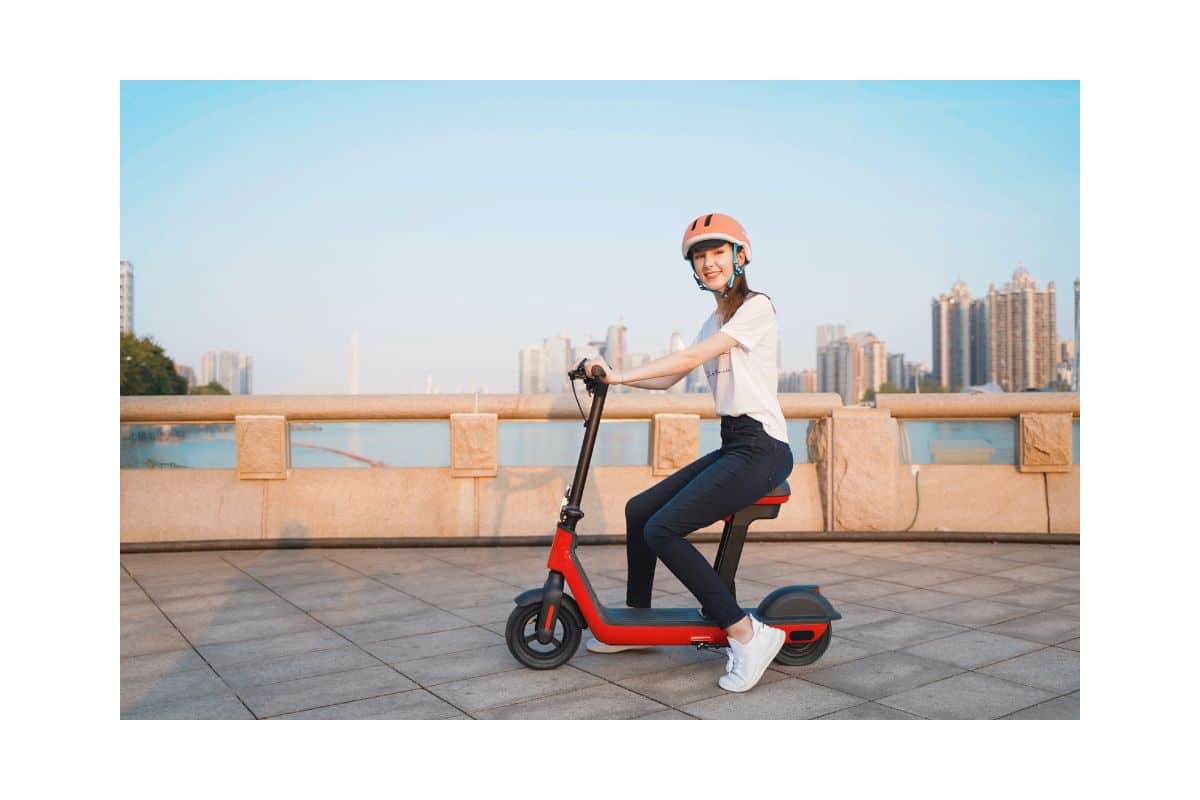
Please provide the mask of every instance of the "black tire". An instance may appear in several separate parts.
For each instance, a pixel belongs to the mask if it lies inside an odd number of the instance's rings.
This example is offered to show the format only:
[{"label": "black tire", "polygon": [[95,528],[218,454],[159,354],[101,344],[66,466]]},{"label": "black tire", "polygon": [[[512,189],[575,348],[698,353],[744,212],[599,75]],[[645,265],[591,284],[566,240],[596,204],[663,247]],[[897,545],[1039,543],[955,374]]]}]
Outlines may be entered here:
[{"label": "black tire", "polygon": [[802,666],[809,665],[817,661],[827,651],[832,635],[832,623],[829,623],[826,632],[816,640],[801,644],[785,644],[775,659],[778,664],[789,666]]},{"label": "black tire", "polygon": [[536,636],[537,621],[541,603],[516,607],[510,615],[506,628],[506,639],[510,652],[521,664],[534,669],[554,669],[567,662],[578,649],[581,639],[582,625],[569,610],[560,606],[553,622],[553,638],[551,644],[543,645],[538,642]]}]

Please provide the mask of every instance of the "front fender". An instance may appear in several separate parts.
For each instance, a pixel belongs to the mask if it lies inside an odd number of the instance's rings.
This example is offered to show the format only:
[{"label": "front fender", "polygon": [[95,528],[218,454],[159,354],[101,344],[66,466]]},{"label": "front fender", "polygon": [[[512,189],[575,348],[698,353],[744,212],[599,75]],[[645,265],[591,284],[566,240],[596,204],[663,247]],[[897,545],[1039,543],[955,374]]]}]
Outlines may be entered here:
[{"label": "front fender", "polygon": [[[528,589],[513,599],[517,607],[537,605],[542,602],[543,594],[543,588]],[[582,628],[588,628],[587,623],[576,602],[570,595],[563,594],[560,601],[560,608],[570,612],[579,623]]]}]

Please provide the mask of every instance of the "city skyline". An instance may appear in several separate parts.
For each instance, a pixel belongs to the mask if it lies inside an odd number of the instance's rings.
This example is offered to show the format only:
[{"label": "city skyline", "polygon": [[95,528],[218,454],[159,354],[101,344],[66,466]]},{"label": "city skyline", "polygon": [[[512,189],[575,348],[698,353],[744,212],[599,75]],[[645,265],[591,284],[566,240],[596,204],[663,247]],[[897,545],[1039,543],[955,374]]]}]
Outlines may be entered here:
[{"label": "city skyline", "polygon": [[[960,276],[971,286],[987,286],[1023,262],[1042,279],[1065,287],[1078,276],[1078,83],[347,83],[126,83],[122,85],[121,156],[122,257],[138,264],[138,328],[186,365],[214,346],[252,351],[260,358],[256,389],[265,394],[344,393],[352,330],[359,330],[360,392],[421,393],[427,384],[513,387],[512,353],[556,330],[585,331],[590,340],[621,316],[629,330],[627,352],[660,353],[673,330],[689,342],[713,308],[711,296],[698,292],[676,247],[681,226],[700,209],[723,210],[744,222],[756,246],[750,286],[771,294],[779,311],[783,370],[815,369],[815,326],[840,319],[848,330],[871,330],[912,360],[931,361],[927,319],[920,312],[932,291]],[[697,130],[694,112],[733,108],[739,123]],[[716,180],[694,164],[712,162],[738,164],[737,180]],[[1069,336],[1071,296],[1061,290],[1057,334]],[[596,239],[596,220],[613,223]]]}]

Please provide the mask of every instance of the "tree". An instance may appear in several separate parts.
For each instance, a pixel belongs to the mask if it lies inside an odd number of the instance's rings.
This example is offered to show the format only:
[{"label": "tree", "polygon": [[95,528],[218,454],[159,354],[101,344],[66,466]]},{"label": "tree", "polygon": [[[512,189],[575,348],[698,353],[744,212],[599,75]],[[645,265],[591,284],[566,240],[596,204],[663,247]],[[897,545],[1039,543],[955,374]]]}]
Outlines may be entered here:
[{"label": "tree", "polygon": [[175,395],[187,393],[187,381],[176,372],[174,363],[151,337],[142,338],[130,333],[122,333],[120,347],[120,392],[121,396],[134,395]]},{"label": "tree", "polygon": [[190,393],[194,395],[229,395],[230,393],[223,385],[214,380],[205,385],[192,389]]}]

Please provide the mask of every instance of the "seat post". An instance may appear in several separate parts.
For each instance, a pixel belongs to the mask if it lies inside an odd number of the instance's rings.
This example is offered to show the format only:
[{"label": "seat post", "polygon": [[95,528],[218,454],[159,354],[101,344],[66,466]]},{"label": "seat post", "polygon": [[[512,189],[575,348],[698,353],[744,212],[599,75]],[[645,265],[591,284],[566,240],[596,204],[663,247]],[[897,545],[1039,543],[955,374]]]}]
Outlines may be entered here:
[{"label": "seat post", "polygon": [[735,578],[748,529],[749,520],[743,519],[744,509],[726,518],[722,536],[714,562],[714,568],[725,585],[736,600]]}]

